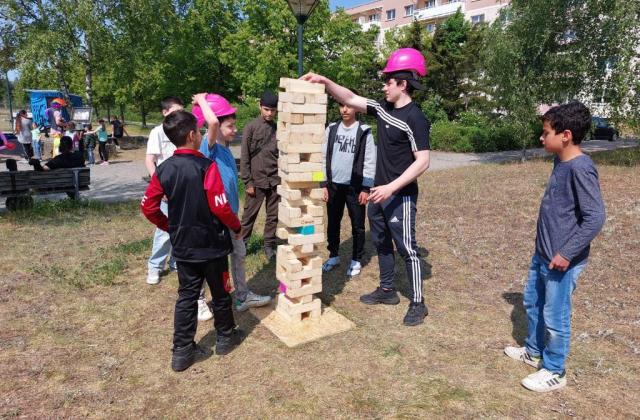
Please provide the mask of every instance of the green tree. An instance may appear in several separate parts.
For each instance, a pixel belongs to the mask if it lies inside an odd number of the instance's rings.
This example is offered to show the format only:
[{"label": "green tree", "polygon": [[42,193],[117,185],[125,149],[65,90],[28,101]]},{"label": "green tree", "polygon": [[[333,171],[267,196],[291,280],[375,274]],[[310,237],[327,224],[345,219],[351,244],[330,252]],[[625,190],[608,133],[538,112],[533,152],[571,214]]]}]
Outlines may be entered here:
[{"label": "green tree", "polygon": [[473,27],[466,21],[462,12],[458,10],[455,14],[444,21],[435,31],[431,45],[426,55],[429,71],[426,80],[426,85],[431,95],[437,95],[440,99],[440,104],[451,120],[456,119],[460,112],[467,110],[476,103],[481,103],[483,95],[478,52],[484,38],[485,30],[484,25],[477,25]]}]

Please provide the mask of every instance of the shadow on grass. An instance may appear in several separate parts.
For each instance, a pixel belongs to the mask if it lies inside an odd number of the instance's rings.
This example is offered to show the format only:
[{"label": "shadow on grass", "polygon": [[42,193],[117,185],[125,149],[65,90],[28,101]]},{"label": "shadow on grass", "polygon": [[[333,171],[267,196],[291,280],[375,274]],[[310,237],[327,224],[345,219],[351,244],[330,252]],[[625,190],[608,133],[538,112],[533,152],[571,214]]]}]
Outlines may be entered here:
[{"label": "shadow on grass", "polygon": [[[335,296],[341,294],[346,284],[351,278],[345,275],[352,259],[353,249],[353,237],[351,236],[341,243],[339,249],[341,264],[328,273],[323,273],[323,288],[320,297],[324,304],[329,305],[335,300]],[[371,239],[370,232],[366,230],[365,237],[365,243],[363,257],[360,261],[363,269],[370,263],[371,256],[376,252],[371,245]],[[320,245],[326,248],[326,242]]]},{"label": "shadow on grass", "polygon": [[523,303],[523,294],[520,292],[507,292],[502,294],[503,299],[508,303],[513,306],[510,318],[512,323],[512,336],[513,338],[519,346],[524,346],[525,340],[527,333],[527,321],[526,312]]}]

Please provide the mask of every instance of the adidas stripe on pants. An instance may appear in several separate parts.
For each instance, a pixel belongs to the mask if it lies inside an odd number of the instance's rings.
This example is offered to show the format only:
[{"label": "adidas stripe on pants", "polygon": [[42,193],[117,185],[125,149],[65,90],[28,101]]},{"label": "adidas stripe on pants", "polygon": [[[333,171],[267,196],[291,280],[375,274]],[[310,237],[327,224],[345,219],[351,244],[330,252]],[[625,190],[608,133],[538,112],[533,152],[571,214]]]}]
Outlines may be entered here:
[{"label": "adidas stripe on pants", "polygon": [[415,223],[417,195],[409,195],[403,196],[399,195],[391,197],[383,203],[371,203],[368,207],[368,215],[373,243],[377,250],[380,272],[380,287],[388,289],[394,289],[395,260],[394,245],[405,261],[407,278],[412,290],[414,303],[423,301],[422,291],[423,287],[423,274],[421,268],[421,259],[417,251],[415,232]]}]

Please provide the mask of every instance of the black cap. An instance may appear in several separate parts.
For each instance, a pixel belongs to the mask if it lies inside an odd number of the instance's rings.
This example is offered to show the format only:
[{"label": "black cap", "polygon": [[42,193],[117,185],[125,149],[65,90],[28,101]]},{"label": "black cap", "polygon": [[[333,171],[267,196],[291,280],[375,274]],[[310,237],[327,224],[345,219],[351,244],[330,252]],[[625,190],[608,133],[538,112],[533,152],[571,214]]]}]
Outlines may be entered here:
[{"label": "black cap", "polygon": [[384,74],[385,80],[392,78],[399,80],[406,80],[414,89],[419,90],[425,90],[424,86],[417,80],[417,76],[411,71],[397,71],[399,72],[387,73]]},{"label": "black cap", "polygon": [[271,108],[277,108],[278,102],[278,96],[273,93],[274,92],[269,91],[265,91],[262,95],[260,99],[260,105],[263,106]]}]

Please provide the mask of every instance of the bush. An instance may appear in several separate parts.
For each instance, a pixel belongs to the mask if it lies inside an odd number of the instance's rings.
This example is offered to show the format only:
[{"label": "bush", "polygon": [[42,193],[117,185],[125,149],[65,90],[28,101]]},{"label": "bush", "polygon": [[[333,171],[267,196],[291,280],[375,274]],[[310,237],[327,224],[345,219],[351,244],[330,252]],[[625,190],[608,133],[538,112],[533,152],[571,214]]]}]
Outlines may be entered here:
[{"label": "bush", "polygon": [[473,152],[473,147],[467,135],[466,135],[464,127],[456,122],[445,120],[441,120],[432,125],[430,136],[431,144],[432,148],[445,151],[462,152]]},{"label": "bush", "polygon": [[472,146],[474,152],[489,152],[496,151],[496,145],[492,136],[490,136],[490,131],[486,128],[482,128],[474,126],[469,127],[464,128],[465,135],[468,139],[468,141]]},{"label": "bush", "polygon": [[440,121],[448,121],[448,117],[446,113],[442,107],[441,107],[439,99],[436,97],[424,101],[421,105],[421,108],[431,123],[433,124]]}]

